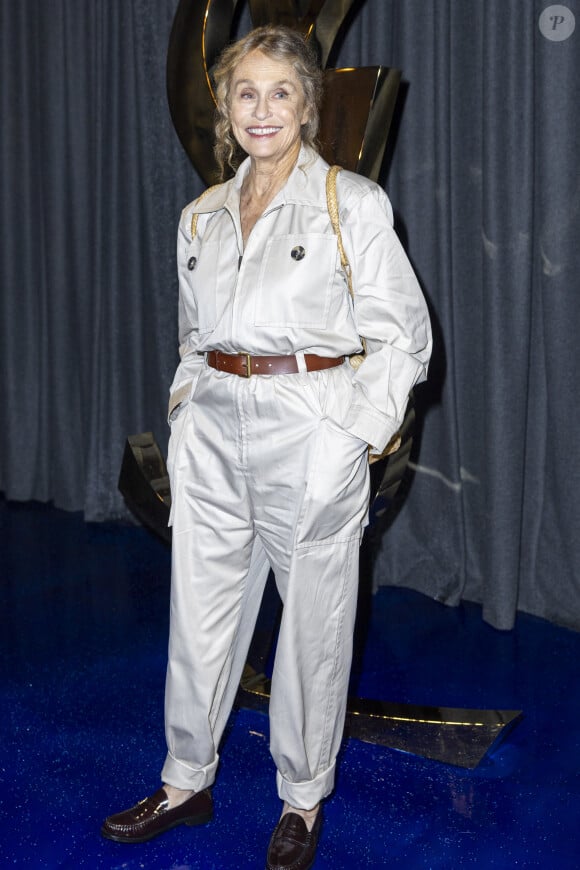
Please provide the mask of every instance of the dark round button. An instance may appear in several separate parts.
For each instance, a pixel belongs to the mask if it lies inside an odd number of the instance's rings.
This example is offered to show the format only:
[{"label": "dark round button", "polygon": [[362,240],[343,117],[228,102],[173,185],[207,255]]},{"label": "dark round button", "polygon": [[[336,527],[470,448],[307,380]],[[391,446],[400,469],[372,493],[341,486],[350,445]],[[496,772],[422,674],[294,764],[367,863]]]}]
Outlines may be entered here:
[{"label": "dark round button", "polygon": [[305,254],[305,249],[301,246],[295,246],[291,251],[291,256],[294,260],[298,261],[304,258]]},{"label": "dark round button", "polygon": [[193,257],[190,257],[187,263],[187,267],[190,271],[194,270],[197,261],[196,257],[192,256]]}]

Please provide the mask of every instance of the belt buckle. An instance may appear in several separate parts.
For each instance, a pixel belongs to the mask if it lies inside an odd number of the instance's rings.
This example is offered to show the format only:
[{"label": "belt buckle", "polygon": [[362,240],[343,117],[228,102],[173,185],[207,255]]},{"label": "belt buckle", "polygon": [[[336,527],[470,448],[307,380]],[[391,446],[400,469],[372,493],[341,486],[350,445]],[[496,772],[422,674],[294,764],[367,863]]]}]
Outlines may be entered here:
[{"label": "belt buckle", "polygon": [[251,355],[248,353],[242,353],[240,354],[243,358],[243,362],[246,367],[246,372],[244,377],[248,378],[252,375],[251,366]]}]

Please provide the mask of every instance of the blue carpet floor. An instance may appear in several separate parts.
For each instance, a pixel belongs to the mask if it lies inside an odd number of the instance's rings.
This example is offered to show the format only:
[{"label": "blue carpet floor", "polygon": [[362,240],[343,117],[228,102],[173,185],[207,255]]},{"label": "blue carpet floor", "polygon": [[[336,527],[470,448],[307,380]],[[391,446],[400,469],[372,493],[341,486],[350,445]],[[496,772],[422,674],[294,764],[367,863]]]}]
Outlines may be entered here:
[{"label": "blue carpet floor", "polygon": [[[243,709],[233,713],[222,751],[213,822],[202,828],[178,828],[147,844],[127,846],[103,840],[98,832],[102,819],[156,789],[163,756],[163,689],[166,651],[169,571],[169,549],[143,528],[85,524],[80,516],[37,504],[12,504],[0,499],[1,585],[0,625],[2,641],[0,688],[2,739],[0,747],[0,867],[75,868],[141,868],[148,870],[263,868],[267,841],[279,811],[268,744],[267,715]],[[473,772],[350,739],[341,751],[337,790],[325,807],[325,820],[315,870],[392,867],[410,868],[511,867],[580,868],[580,694],[578,690],[580,635],[523,614],[512,632],[501,634],[483,623],[479,606],[467,604],[451,610],[408,590],[381,588],[370,603],[353,678],[353,689],[361,696],[411,703],[460,707],[523,709],[525,718]]]}]

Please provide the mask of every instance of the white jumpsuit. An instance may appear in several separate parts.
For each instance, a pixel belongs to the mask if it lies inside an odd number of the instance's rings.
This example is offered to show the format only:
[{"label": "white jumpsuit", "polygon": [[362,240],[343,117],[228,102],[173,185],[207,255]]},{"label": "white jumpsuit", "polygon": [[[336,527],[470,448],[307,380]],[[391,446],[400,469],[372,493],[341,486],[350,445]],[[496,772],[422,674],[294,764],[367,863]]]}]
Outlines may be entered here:
[{"label": "white jumpsuit", "polygon": [[[272,678],[270,705],[270,747],[277,769],[278,794],[293,806],[309,809],[331,792],[344,722],[358,584],[358,550],[368,511],[368,445],[380,452],[401,423],[410,389],[425,377],[431,348],[429,319],[422,292],[393,229],[391,207],[381,187],[347,171],[339,174],[337,188],[343,242],[353,271],[355,304],[350,300],[327,207],[325,189],[327,163],[304,147],[293,173],[252,230],[244,251],[239,214],[239,192],[250,161],[244,161],[234,178],[183,210],[178,239],[181,361],[170,392],[171,430],[168,463],[172,492],[172,568],[171,619],[165,712],[168,753],[161,778],[176,787],[198,791],[213,783],[218,760],[218,746],[236,694],[268,572],[272,568],[284,606]],[[203,353],[212,350],[260,355],[297,355],[298,374],[238,376],[209,368]],[[334,358],[359,352],[361,334],[367,341],[367,358],[356,374],[348,362],[329,370],[306,372],[304,353]],[[199,212],[197,232],[192,242],[190,226],[193,212]]]}]

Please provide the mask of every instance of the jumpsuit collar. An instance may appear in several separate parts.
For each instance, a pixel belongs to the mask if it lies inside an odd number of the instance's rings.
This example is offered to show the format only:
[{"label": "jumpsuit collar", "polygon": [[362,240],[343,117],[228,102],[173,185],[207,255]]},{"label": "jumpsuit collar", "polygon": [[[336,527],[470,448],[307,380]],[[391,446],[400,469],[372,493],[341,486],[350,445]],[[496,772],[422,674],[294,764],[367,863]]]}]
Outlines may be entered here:
[{"label": "jumpsuit collar", "polygon": [[[289,202],[295,202],[303,204],[319,205],[320,199],[320,192],[316,189],[318,185],[312,185],[312,179],[308,177],[305,170],[309,169],[318,163],[323,168],[328,168],[324,160],[312,149],[302,144],[297,161],[285,184],[269,205],[268,211],[281,206]],[[239,210],[240,192],[243,181],[250,168],[250,157],[242,162],[233,178],[212,188],[199,200],[193,204],[193,213],[204,214],[210,214],[226,208],[237,223],[239,221]]]}]

